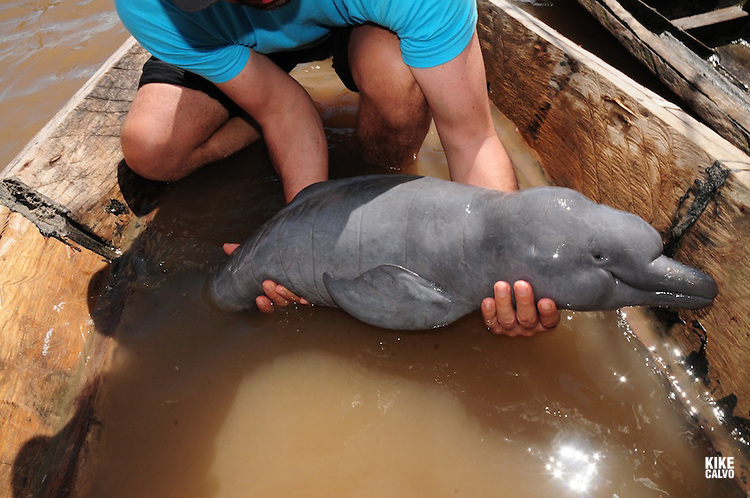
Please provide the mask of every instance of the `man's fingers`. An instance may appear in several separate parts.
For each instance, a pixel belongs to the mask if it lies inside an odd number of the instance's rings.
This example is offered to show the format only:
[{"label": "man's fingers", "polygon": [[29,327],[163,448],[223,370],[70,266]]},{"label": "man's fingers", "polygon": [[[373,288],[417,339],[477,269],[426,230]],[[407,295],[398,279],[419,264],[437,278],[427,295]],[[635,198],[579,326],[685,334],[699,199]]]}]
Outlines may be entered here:
[{"label": "man's fingers", "polygon": [[307,299],[301,298],[283,286],[276,283],[270,280],[267,280],[262,283],[263,290],[267,297],[274,306],[284,307],[294,302],[305,305],[309,305],[310,303]]},{"label": "man's fingers", "polygon": [[[270,313],[274,311],[274,306],[286,306],[293,302],[305,305],[310,305],[309,301],[296,295],[284,287],[270,280],[265,280],[262,285],[264,291],[266,295],[256,298],[256,305],[261,312]],[[223,250],[228,255],[230,255],[241,245],[236,243],[223,243]]]},{"label": "man's fingers", "polygon": [[497,321],[495,299],[487,297],[482,301],[481,310],[482,316],[485,324],[488,330],[494,334],[501,334],[501,329]]},{"label": "man's fingers", "polygon": [[[287,306],[290,300],[283,294],[283,287],[278,285],[274,281],[267,280],[262,283],[263,290],[267,297],[271,300],[274,305],[281,306]],[[278,292],[282,289],[282,293]]]},{"label": "man's fingers", "polygon": [[288,302],[292,302],[301,304],[306,305],[311,304],[305,299],[300,297],[286,288],[276,283],[275,289],[277,294],[288,301]]},{"label": "man's fingers", "polygon": [[487,328],[492,334],[499,335],[505,335],[511,337],[518,335],[518,326],[515,321],[511,324],[503,325],[499,323],[497,316],[497,308],[495,298],[485,298],[482,303],[481,310],[484,321]]},{"label": "man's fingers", "polygon": [[274,312],[274,307],[272,301],[266,296],[258,296],[256,299],[256,305],[261,312],[268,314]]},{"label": "man's fingers", "polygon": [[546,331],[554,328],[560,323],[560,314],[555,303],[551,299],[543,298],[538,302],[539,319],[539,323]]},{"label": "man's fingers", "polygon": [[[554,329],[560,321],[560,315],[555,304],[551,299],[545,298],[536,303],[531,285],[525,281],[518,281],[513,284],[513,293],[509,283],[501,281],[496,283],[493,289],[494,294],[493,298],[485,298],[482,303],[481,310],[485,324],[489,331],[497,335],[505,335],[510,337],[521,336],[531,337],[537,333]],[[511,296],[515,296],[515,306]]]},{"label": "man's fingers", "polygon": [[539,323],[536,303],[531,286],[528,282],[522,281],[517,281],[513,285],[516,303],[516,320],[522,328],[529,330],[534,330]]},{"label": "man's fingers", "polygon": [[513,306],[511,295],[511,290],[510,285],[506,282],[497,282],[494,287],[494,295],[496,307],[496,319],[499,327],[505,330],[513,330],[517,325],[516,316],[516,312]]},{"label": "man's fingers", "polygon": [[240,245],[241,244],[233,243],[225,243],[224,245],[223,243],[223,248],[224,252],[228,255],[231,255]]}]

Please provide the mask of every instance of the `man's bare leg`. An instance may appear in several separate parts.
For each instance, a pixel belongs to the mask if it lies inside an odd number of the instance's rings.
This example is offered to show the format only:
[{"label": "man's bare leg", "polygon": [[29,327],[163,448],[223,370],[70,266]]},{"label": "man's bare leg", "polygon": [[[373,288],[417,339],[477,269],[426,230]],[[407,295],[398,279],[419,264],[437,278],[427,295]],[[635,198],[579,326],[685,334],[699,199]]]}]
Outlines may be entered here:
[{"label": "man's bare leg", "polygon": [[349,45],[349,62],[354,80],[360,92],[360,106],[356,123],[356,131],[363,157],[368,163],[390,169],[398,169],[409,165],[415,159],[430,126],[431,117],[427,103],[409,67],[402,61],[398,36],[389,31],[372,25],[363,25],[352,29]]},{"label": "man's bare leg", "polygon": [[258,130],[246,120],[236,117],[230,118],[228,110],[216,100],[202,92],[165,83],[150,83],[141,87],[137,93],[123,127],[121,141],[125,161],[131,169],[145,178],[161,181],[173,181],[183,178],[206,164],[225,158],[261,138]]}]

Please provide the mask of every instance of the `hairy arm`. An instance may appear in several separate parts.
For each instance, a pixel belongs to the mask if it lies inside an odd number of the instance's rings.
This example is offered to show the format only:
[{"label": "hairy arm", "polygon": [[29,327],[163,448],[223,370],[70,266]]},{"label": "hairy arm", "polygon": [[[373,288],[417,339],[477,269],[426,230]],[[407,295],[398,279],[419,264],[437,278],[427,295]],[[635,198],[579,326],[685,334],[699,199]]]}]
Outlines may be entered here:
[{"label": "hairy arm", "polygon": [[496,134],[491,116],[486,86],[485,70],[476,31],[469,44],[457,57],[446,63],[431,68],[412,68],[412,72],[427,100],[447,157],[451,178],[456,181],[504,191],[517,190],[518,186],[509,156]]},{"label": "hairy arm", "polygon": [[298,192],[310,184],[328,179],[328,152],[322,122],[307,92],[291,77],[266,57],[251,50],[247,63],[240,73],[229,81],[216,85],[228,96],[256,120],[260,127],[274,165],[282,181],[287,202],[291,201]]},{"label": "hairy arm", "polygon": [[[248,62],[242,71],[234,78],[217,86],[257,121],[260,127],[274,165],[282,181],[286,202],[290,202],[300,190],[311,184],[328,179],[328,152],[322,122],[308,94],[295,80],[264,56],[251,51]],[[283,306],[293,301],[308,304],[304,299],[298,297],[283,287],[267,280],[263,285],[266,295],[257,297],[256,303],[262,312],[272,312],[274,304]],[[231,244],[224,248],[229,255],[237,245]]]}]

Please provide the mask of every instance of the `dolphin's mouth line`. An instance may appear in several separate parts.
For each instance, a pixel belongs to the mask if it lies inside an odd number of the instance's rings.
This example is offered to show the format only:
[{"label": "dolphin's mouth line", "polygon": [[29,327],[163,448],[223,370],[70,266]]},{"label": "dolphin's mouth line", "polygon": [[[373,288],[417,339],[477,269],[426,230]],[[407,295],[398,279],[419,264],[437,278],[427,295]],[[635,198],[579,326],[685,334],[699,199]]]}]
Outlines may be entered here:
[{"label": "dolphin's mouth line", "polygon": [[640,285],[611,273],[615,288],[624,286],[634,292],[645,293],[656,296],[677,299],[704,299],[711,300],[715,295],[710,290],[700,285],[692,285],[689,289],[693,289],[697,292],[689,292],[685,289],[681,290],[665,290],[663,286],[653,285],[655,286]]},{"label": "dolphin's mouth line", "polygon": [[634,286],[629,284],[625,281],[615,277],[612,294],[629,303],[627,306],[642,306],[667,307],[676,306],[688,309],[695,309],[704,307],[711,304],[714,296],[709,296],[698,293],[691,293],[675,291],[657,290],[646,289]]},{"label": "dolphin's mouth line", "polygon": [[621,298],[626,298],[638,304],[657,306],[672,306],[676,305],[687,308],[697,308],[710,305],[718,292],[717,285],[712,278],[700,271],[682,264],[665,256],[661,255],[653,260],[640,271],[629,272],[625,277],[610,271],[614,281],[614,294]]}]

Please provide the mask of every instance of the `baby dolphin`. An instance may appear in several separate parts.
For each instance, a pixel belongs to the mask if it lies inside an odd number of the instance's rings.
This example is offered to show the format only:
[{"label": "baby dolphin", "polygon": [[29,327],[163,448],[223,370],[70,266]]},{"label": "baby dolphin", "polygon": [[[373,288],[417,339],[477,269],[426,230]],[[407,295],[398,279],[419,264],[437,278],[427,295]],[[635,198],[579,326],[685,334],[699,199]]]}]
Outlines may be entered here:
[{"label": "baby dolphin", "polygon": [[536,298],[549,297],[562,309],[595,311],[638,305],[698,308],[710,305],[717,293],[717,284],[705,274],[662,255],[662,238],[649,224],[637,216],[593,202],[574,190],[560,187],[541,187],[505,193],[433,178],[403,175],[372,175],[312,184],[242,244],[210,280],[208,287],[212,301],[227,312],[252,309],[266,279],[275,281],[314,304],[339,307],[362,321],[382,327],[403,330],[427,329],[446,325],[478,308],[483,298],[492,295],[495,281],[527,280],[532,285]]}]

